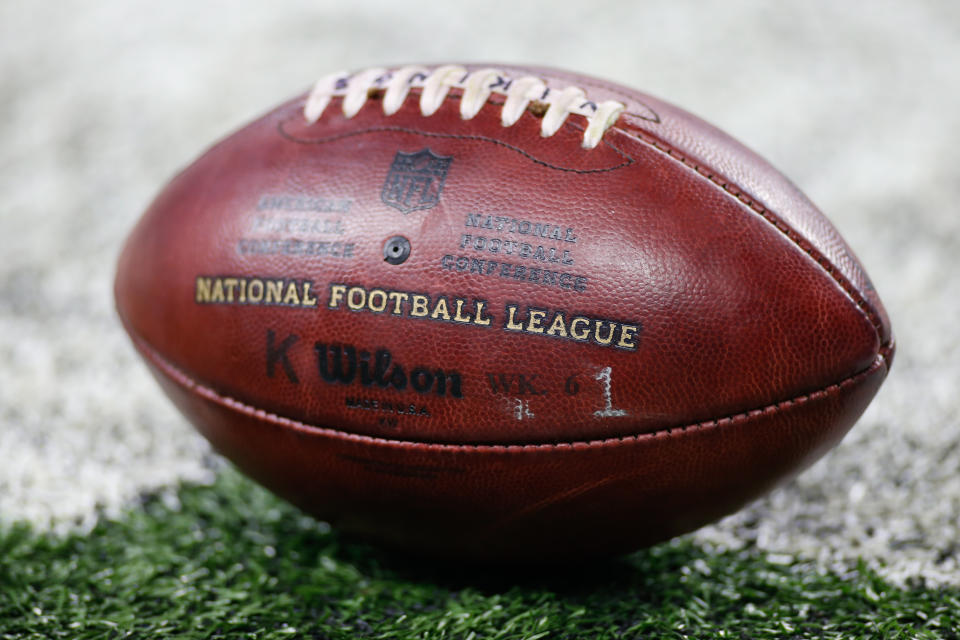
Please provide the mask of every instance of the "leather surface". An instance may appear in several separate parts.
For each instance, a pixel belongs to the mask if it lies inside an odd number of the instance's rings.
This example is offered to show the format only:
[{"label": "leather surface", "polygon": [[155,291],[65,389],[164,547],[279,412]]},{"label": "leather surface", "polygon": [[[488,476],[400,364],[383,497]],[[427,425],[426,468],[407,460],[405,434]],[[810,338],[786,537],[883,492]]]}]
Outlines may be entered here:
[{"label": "leather surface", "polygon": [[885,343],[893,338],[888,316],[871,281],[853,252],[831,223],[793,183],[754,152],[712,125],[677,107],[655,97],[602,81],[548,69],[507,67],[519,73],[551,73],[585,88],[589,87],[596,100],[610,99],[626,101],[627,108],[618,125],[622,130],[642,136],[648,135],[668,153],[691,166],[756,210],[762,210],[781,230],[814,255],[823,268],[834,271],[834,275],[852,289],[851,295],[871,317]]},{"label": "leather surface", "polygon": [[[449,548],[528,546],[538,528],[559,522],[586,536],[580,516],[626,527],[616,546],[626,548],[693,528],[741,505],[809,462],[840,438],[860,414],[886,373],[894,349],[889,320],[863,269],[829,222],[795,187],[756,155],[691,115],[643,94],[575,75],[536,70],[552,87],[581,86],[592,100],[624,100],[628,109],[595,150],[580,148],[585,119],[572,115],[553,137],[541,138],[538,117],[529,111],[512,127],[501,127],[496,97],[470,121],[460,119],[456,90],[432,117],[421,116],[413,92],[397,114],[385,118],[376,95],[350,120],[334,101],[316,124],[306,125],[298,97],[218,144],[168,184],[135,228],[119,261],[116,287],[119,315],[173,398],[213,444],[254,477],[322,517],[404,547],[437,542],[483,517],[497,524],[507,517],[530,524],[494,526],[482,545],[460,540]],[[410,166],[397,154],[432,153],[433,188],[423,208],[407,211],[389,185],[410,185]],[[278,305],[227,300],[226,281],[278,282],[289,295]],[[399,265],[384,260],[384,245],[396,235],[409,240],[410,256]],[[598,331],[585,340],[573,339],[572,318]],[[503,445],[541,445],[535,449],[491,455]],[[426,315],[413,312],[413,296],[429,297]],[[572,444],[622,438],[624,446]],[[711,429],[682,429],[708,421]]]},{"label": "leather surface", "polygon": [[525,446],[444,445],[377,439],[308,425],[263,412],[196,384],[141,342],[135,342],[166,392],[209,440],[244,471],[280,495],[347,532],[406,551],[481,559],[533,561],[621,553],[688,532],[734,511],[813,462],[843,437],[871,400],[887,373],[882,356],[868,370],[817,391],[744,414],[628,438]]}]

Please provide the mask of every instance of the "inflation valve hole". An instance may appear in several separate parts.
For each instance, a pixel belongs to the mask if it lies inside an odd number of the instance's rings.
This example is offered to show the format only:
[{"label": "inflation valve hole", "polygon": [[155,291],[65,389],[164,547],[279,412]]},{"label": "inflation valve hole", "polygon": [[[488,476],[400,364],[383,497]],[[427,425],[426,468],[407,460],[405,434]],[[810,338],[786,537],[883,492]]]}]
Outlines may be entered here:
[{"label": "inflation valve hole", "polygon": [[406,261],[410,254],[411,250],[410,240],[402,236],[393,236],[388,239],[384,245],[383,253],[384,255],[384,260],[390,264],[396,265],[401,264]]}]

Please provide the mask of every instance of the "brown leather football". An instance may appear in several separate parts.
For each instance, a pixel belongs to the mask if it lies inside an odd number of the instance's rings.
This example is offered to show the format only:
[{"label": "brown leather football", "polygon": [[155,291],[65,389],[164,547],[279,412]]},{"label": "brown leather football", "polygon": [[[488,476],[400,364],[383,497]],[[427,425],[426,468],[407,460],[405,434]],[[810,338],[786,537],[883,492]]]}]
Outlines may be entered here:
[{"label": "brown leather football", "polygon": [[219,143],[171,181],[134,228],[119,261],[115,290],[119,313],[137,348],[171,399],[222,454],[271,490],[347,532],[405,549],[478,558],[535,558],[624,552],[692,530],[737,509],[810,464],[839,441],[861,414],[887,374],[895,348],[887,315],[862,266],[831,224],[798,189],[762,159],[713,127],[662,100],[607,82],[556,70],[450,65],[336,73]]}]

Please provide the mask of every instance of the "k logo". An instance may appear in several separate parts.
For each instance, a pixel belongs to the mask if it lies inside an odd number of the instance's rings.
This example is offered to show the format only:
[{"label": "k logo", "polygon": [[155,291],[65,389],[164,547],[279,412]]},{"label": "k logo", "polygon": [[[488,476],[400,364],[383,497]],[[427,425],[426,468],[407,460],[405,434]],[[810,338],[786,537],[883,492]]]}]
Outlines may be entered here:
[{"label": "k logo", "polygon": [[383,186],[381,197],[383,202],[407,214],[413,211],[433,208],[439,201],[445,179],[453,157],[436,155],[428,148],[412,153],[397,152]]}]

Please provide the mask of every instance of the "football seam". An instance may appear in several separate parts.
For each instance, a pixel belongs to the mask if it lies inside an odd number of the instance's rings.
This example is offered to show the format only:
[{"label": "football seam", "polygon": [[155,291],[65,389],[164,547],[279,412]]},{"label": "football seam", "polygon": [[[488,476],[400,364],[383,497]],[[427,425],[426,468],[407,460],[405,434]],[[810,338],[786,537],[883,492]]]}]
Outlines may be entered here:
[{"label": "football seam", "polygon": [[[394,126],[372,127],[346,132],[323,138],[311,139],[297,137],[285,131],[283,125],[291,119],[278,121],[277,130],[282,137],[297,144],[323,144],[354,136],[382,132],[410,133],[427,137],[489,142],[518,153],[532,162],[550,169],[577,174],[588,174],[603,173],[618,170],[632,165],[636,160],[604,139],[603,143],[624,159],[619,165],[594,169],[578,169],[558,166],[537,158],[525,150],[498,139],[485,136],[475,135],[451,134],[425,131],[406,127]],[[582,128],[568,122],[570,126],[582,131]]]},{"label": "football seam", "polygon": [[[688,166],[761,215],[818,263],[851,298],[871,322],[880,337],[883,333],[883,324],[873,306],[862,293],[839,269],[834,263],[813,246],[810,242],[738,185],[710,167],[690,158],[675,147],[658,139],[649,133],[636,131],[636,138]],[[654,110],[643,102],[610,84],[602,81],[592,83],[592,85],[612,92],[627,99],[628,103],[634,102],[643,105],[656,115],[655,124],[661,124],[661,120]],[[632,115],[651,122],[651,120],[626,108],[621,115]],[[631,133],[615,125],[609,130],[619,132],[632,138]],[[511,67],[530,73],[534,72],[523,67]],[[570,75],[559,71],[564,76]]]},{"label": "football seam", "polygon": [[872,324],[878,336],[883,335],[883,324],[873,307],[860,290],[841,272],[837,266],[802,235],[785,222],[771,210],[752,196],[742,187],[708,165],[698,162],[673,146],[656,138],[647,132],[637,131],[629,132],[618,126],[611,129],[650,146],[674,160],[693,170],[729,195],[760,215],[823,268],[851,299]]},{"label": "football seam", "polygon": [[[693,159],[685,153],[647,132],[638,130],[630,131],[615,125],[609,130],[618,132],[630,139],[637,140],[653,148],[694,171],[760,215],[817,263],[850,298],[871,323],[878,336],[883,336],[883,324],[872,305],[858,288],[839,269],[835,264],[781,218],[751,195],[742,187],[708,165]],[[283,128],[284,120],[280,120],[276,128],[282,137],[298,144],[320,144],[360,134],[381,131],[394,131],[432,137],[473,140],[493,143],[521,154],[532,162],[551,169],[578,174],[602,173],[630,166],[636,161],[633,157],[610,143],[604,135],[603,143],[627,160],[622,164],[609,168],[584,170],[556,166],[536,158],[524,150],[497,139],[484,136],[436,133],[401,127],[378,127],[349,132],[315,140],[299,139],[285,132]],[[582,130],[573,122],[567,119],[562,126]],[[450,93],[443,100],[459,99],[458,95]],[[625,110],[624,114],[637,115]],[[297,103],[302,102],[302,98],[296,98]]]},{"label": "football seam", "polygon": [[407,447],[461,451],[481,451],[498,452],[593,448],[615,446],[627,443],[713,429],[784,411],[830,395],[857,383],[885,365],[885,356],[878,353],[872,365],[839,381],[789,399],[732,415],[654,431],[599,439],[561,442],[515,444],[463,444],[393,439],[356,433],[314,425],[265,410],[223,394],[195,379],[161,355],[141,337],[131,331],[130,334],[137,348],[172,380],[196,395],[212,402],[263,421],[312,433],[318,432],[331,437],[403,448]]}]

